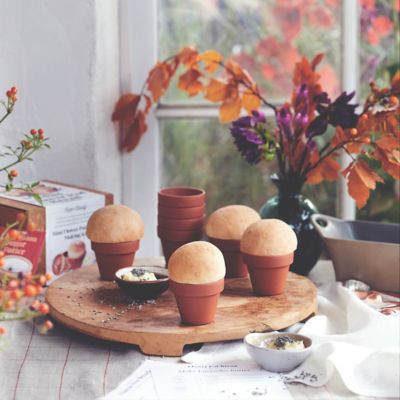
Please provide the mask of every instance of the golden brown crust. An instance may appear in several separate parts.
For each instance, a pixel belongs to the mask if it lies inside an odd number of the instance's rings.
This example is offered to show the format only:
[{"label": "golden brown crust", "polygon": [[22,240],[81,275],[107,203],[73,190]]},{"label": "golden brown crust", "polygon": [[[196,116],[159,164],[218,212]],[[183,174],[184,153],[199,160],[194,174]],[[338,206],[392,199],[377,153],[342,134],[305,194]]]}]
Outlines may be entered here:
[{"label": "golden brown crust", "polygon": [[278,256],[292,253],[297,247],[297,238],[295,233],[289,225],[278,219],[266,219],[257,222],[248,227],[244,233],[242,238],[240,247],[241,251],[248,254],[264,256]]},{"label": "golden brown crust", "polygon": [[217,210],[209,216],[206,224],[205,231],[208,237],[220,239],[233,240],[240,240],[245,230],[253,223],[261,219],[260,218],[259,214],[251,208],[243,205],[232,205],[224,207]]},{"label": "golden brown crust", "polygon": [[94,212],[89,219],[87,226],[86,234],[91,241],[99,243],[119,243],[139,240],[143,237],[144,231],[144,225],[140,216],[137,212],[126,206],[122,205],[109,205]]},{"label": "golden brown crust", "polygon": [[225,263],[223,255],[217,247],[210,243],[201,241],[197,241],[186,244],[177,249],[170,258],[168,264],[169,276],[171,280],[181,283],[198,284],[210,283],[224,278],[225,274]]}]

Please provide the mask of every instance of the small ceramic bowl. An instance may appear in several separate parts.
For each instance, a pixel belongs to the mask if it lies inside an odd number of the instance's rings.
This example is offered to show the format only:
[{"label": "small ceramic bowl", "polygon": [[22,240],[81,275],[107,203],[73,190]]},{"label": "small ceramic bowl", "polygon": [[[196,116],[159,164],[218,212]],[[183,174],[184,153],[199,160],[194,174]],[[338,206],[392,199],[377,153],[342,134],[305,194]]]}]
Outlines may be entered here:
[{"label": "small ceramic bowl", "polygon": [[[310,338],[299,334],[282,333],[278,333],[251,333],[245,336],[244,343],[249,354],[257,363],[259,365],[266,370],[273,372],[287,372],[291,371],[303,362],[312,353],[312,342]],[[279,336],[288,336],[294,339],[303,341],[305,348],[303,349],[289,349],[283,350],[269,349],[264,347],[260,347],[261,342],[267,339],[272,339]]]},{"label": "small ceramic bowl", "polygon": [[[125,293],[125,294],[134,299],[142,300],[155,299],[168,289],[169,285],[169,281],[168,270],[165,268],[157,266],[149,266],[131,267],[133,266],[119,269],[115,274],[115,280],[118,285]],[[153,281],[127,281],[122,279],[122,276],[136,268],[146,270],[144,271],[154,273],[157,279]]]}]

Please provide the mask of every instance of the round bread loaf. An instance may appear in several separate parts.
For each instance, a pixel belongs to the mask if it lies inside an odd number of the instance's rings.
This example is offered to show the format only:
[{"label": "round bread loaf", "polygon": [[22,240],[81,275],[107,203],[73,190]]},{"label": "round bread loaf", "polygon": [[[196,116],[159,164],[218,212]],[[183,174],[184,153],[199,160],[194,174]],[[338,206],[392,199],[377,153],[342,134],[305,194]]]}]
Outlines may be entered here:
[{"label": "round bread loaf", "polygon": [[280,219],[265,219],[254,223],[247,228],[243,235],[240,246],[241,252],[253,255],[266,256],[277,256],[291,254],[297,247],[297,238],[295,233],[291,227]]},{"label": "round bread loaf", "polygon": [[139,240],[143,237],[144,231],[144,225],[140,216],[137,212],[126,206],[122,205],[109,205],[94,212],[89,219],[86,230],[86,234],[91,241],[99,243],[119,243]]},{"label": "round bread loaf", "polygon": [[230,205],[219,209],[212,213],[209,217],[206,224],[205,231],[208,237],[219,239],[232,240],[240,240],[245,230],[253,223],[261,219],[258,213],[251,208],[243,205]]},{"label": "round bread loaf", "polygon": [[174,252],[170,258],[168,264],[169,275],[170,279],[178,283],[199,284],[203,284],[217,281],[224,278],[226,270],[224,258],[222,253],[217,247],[210,243],[202,241],[197,241],[183,245]]}]

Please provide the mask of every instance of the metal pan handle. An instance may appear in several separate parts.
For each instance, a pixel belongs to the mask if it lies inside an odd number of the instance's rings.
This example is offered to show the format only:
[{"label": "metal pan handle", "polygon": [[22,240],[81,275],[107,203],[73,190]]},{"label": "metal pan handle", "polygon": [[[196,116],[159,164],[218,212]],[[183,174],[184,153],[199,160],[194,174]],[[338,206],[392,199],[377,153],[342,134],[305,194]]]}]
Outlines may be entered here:
[{"label": "metal pan handle", "polygon": [[313,225],[321,237],[333,237],[337,236],[337,225],[343,223],[343,220],[333,217],[327,215],[319,214],[313,214],[311,217],[311,221]]}]

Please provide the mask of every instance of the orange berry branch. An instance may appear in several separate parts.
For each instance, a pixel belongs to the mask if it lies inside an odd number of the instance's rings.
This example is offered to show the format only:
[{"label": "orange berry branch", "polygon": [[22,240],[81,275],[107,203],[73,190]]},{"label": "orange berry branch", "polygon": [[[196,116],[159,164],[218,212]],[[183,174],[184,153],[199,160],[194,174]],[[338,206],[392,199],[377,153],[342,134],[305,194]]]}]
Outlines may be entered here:
[{"label": "orange berry branch", "polygon": [[[5,271],[1,271],[5,264],[4,260],[5,252],[0,250],[0,322],[5,320],[26,319],[33,319],[40,316],[47,315],[49,311],[49,306],[40,300],[40,295],[47,282],[52,279],[51,274],[41,275],[33,275],[30,273],[20,273],[17,275]],[[19,241],[23,238],[22,228],[25,223],[25,216],[22,214],[17,214],[17,221],[7,226],[0,235],[0,249],[3,249],[10,241]],[[53,327],[51,321],[46,320],[38,325],[40,331],[44,333]],[[28,231],[35,231],[35,226],[31,223],[27,225]],[[0,335],[6,333],[6,329],[0,325]]]},{"label": "orange berry branch", "polygon": [[[14,179],[19,175],[18,170],[13,167],[25,161],[32,161],[32,155],[43,148],[49,148],[48,140],[45,136],[44,129],[31,129],[30,134],[25,134],[21,140],[19,145],[15,147],[5,146],[5,151],[0,153],[1,157],[11,158],[11,160],[4,165],[0,165],[0,174],[6,174],[7,182],[3,185],[0,181],[0,188],[10,191],[15,188]],[[0,103],[5,107],[5,113],[0,119],[0,124],[13,112],[17,99],[17,87],[13,87],[6,92],[7,101],[1,100]],[[39,183],[35,182],[30,184],[25,184],[17,188],[27,191],[32,191],[35,186]],[[41,201],[40,197],[34,194],[34,198],[40,203]]]},{"label": "orange berry branch", "polygon": [[[185,47],[178,54],[158,63],[151,69],[140,93],[125,93],[117,102],[111,119],[120,124],[120,149],[127,152],[134,150],[147,130],[146,118],[152,106],[157,103],[167,90],[173,77],[181,66],[183,71],[178,78],[178,88],[192,96],[203,94],[205,99],[219,104],[220,122],[231,122],[230,131],[241,154],[252,164],[277,158],[280,177],[300,186],[304,183],[316,184],[326,180],[337,180],[341,174],[347,179],[349,193],[355,200],[358,207],[363,207],[369,198],[370,190],[375,190],[377,182],[383,182],[383,178],[373,171],[367,161],[372,160],[377,161],[384,171],[395,179],[400,179],[400,144],[399,121],[400,71],[394,76],[390,87],[381,89],[373,82],[361,114],[356,114],[357,106],[351,103],[354,93],[343,93],[333,102],[321,86],[317,68],[323,58],[323,54],[318,54],[311,62],[304,57],[294,65],[293,83],[294,87],[289,101],[278,107],[267,101],[248,72],[232,59],[224,59],[217,51],[209,50],[201,53],[192,47]],[[351,157],[351,163],[343,170],[337,160],[340,151],[346,151]],[[259,109],[263,105],[274,110],[273,128]],[[316,138],[323,135],[327,138],[322,146]],[[249,117],[240,117],[242,110],[247,113]],[[335,127],[334,134],[328,127]]]},{"label": "orange berry branch", "polygon": [[[23,229],[26,219],[24,214],[18,214],[15,222],[10,223],[0,229],[0,321],[18,319],[32,319],[49,313],[49,306],[40,300],[40,295],[47,282],[51,279],[51,275],[34,275],[26,273],[13,274],[4,270],[5,260],[4,249],[10,241],[20,241],[23,237]],[[19,174],[15,166],[25,161],[31,161],[33,154],[44,148],[49,148],[43,129],[32,129],[29,134],[24,135],[17,147],[5,146],[5,150],[0,152],[1,159],[7,158],[11,160],[0,166],[0,174],[6,174],[6,181],[4,185],[0,180],[0,188],[10,191],[15,188],[14,180]],[[13,87],[6,92],[7,101],[0,100],[5,109],[5,113],[0,119],[1,124],[12,113],[17,99],[17,88]],[[38,325],[41,332],[45,332],[53,327],[51,321],[46,320]],[[31,192],[39,182],[24,184],[18,188]],[[33,222],[26,224],[26,230],[30,232],[36,229]],[[0,336],[6,333],[6,328],[0,325]],[[33,194],[34,198],[41,204],[40,196]]]}]

